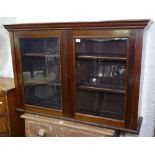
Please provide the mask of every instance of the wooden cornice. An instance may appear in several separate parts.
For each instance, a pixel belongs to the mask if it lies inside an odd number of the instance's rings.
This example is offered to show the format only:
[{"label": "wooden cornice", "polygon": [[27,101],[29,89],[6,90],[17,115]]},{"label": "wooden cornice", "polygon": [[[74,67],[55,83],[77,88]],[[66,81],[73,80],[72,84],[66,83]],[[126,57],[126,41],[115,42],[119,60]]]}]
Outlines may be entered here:
[{"label": "wooden cornice", "polygon": [[151,20],[147,19],[145,20],[125,20],[113,21],[95,22],[75,22],[57,23],[39,23],[23,24],[5,25],[4,26],[8,31],[31,30],[37,30],[54,29],[87,29],[92,28],[90,29],[94,28],[109,29],[141,29],[148,28],[152,22]]}]

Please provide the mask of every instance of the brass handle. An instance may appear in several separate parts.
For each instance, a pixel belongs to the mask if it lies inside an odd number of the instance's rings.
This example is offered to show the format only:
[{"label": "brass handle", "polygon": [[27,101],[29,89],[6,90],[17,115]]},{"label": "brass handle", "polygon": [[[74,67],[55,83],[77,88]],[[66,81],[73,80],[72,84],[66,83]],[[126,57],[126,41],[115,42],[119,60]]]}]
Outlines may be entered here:
[{"label": "brass handle", "polygon": [[2,100],[1,102],[0,100],[0,104],[3,104]]},{"label": "brass handle", "polygon": [[44,137],[46,134],[46,130],[44,129],[40,129],[39,132],[39,136]]}]

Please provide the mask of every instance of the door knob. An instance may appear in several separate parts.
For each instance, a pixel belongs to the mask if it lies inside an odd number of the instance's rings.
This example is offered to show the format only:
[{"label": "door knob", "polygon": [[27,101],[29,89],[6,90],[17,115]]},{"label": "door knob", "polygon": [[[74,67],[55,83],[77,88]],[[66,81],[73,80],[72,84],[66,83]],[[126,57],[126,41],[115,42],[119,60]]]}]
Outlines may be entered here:
[{"label": "door knob", "polygon": [[46,130],[44,129],[40,129],[39,132],[39,136],[44,137],[46,134]]}]

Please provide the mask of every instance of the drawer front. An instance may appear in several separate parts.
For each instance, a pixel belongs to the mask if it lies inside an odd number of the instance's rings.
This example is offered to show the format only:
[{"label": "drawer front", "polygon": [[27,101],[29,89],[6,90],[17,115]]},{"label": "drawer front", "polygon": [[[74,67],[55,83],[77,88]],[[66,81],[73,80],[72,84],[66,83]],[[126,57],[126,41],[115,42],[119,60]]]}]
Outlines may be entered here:
[{"label": "drawer front", "polygon": [[6,112],[7,111],[6,104],[6,100],[4,95],[0,95],[0,113]]},{"label": "drawer front", "polygon": [[48,124],[47,124],[40,122],[36,122],[28,120],[27,122],[26,120],[26,136],[30,136],[35,137],[35,136],[44,137],[48,137],[52,136],[52,127]]},{"label": "drawer front", "polygon": [[8,134],[9,133],[8,124],[8,119],[5,117],[0,117],[0,134]]},{"label": "drawer front", "polygon": [[37,115],[29,114],[25,114],[20,117],[25,119],[25,124],[26,136],[35,136],[54,137],[99,137],[114,136],[115,133],[114,130],[106,129],[101,128],[87,125],[82,124],[68,121],[64,120],[47,117]]},{"label": "drawer front", "polygon": [[82,130],[72,128],[68,127],[61,126],[52,124],[49,124],[41,122],[34,121],[28,120],[26,120],[26,136],[30,136],[35,137],[35,136],[42,137],[90,137],[105,136],[105,135],[93,132],[90,132]]},{"label": "drawer front", "polygon": [[98,137],[104,136],[104,135],[97,133],[85,131],[84,130],[74,129],[72,128],[59,126],[56,131],[56,136],[61,137],[96,137],[100,136]]}]

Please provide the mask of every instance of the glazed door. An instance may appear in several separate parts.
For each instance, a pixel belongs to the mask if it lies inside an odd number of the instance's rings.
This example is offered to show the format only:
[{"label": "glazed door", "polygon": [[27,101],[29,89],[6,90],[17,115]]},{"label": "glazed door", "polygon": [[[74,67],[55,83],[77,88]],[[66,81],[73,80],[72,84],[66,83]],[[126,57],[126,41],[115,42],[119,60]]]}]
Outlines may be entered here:
[{"label": "glazed door", "polygon": [[71,108],[72,116],[78,119],[90,122],[102,123],[119,127],[124,127],[125,125],[126,98],[127,90],[127,78],[128,68],[129,38],[129,30],[112,30],[89,31],[84,31],[74,31],[72,39],[73,52],[72,56],[74,60],[71,69],[73,72],[73,74],[71,73],[73,88],[71,91],[73,97],[71,97],[70,102],[74,103]]},{"label": "glazed door", "polygon": [[[61,31],[47,31],[43,32],[39,31],[34,32],[19,32],[15,33],[16,51],[18,62],[19,63],[18,70],[18,77],[21,82],[22,101],[24,102],[26,109],[41,112],[44,110],[44,112],[52,113],[60,115],[65,114],[65,110],[66,98],[63,93],[65,88],[66,76],[64,75],[66,62],[65,57],[65,53],[63,49],[63,40]],[[62,79],[63,76],[63,81]]]}]

